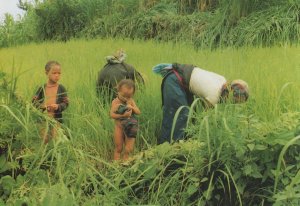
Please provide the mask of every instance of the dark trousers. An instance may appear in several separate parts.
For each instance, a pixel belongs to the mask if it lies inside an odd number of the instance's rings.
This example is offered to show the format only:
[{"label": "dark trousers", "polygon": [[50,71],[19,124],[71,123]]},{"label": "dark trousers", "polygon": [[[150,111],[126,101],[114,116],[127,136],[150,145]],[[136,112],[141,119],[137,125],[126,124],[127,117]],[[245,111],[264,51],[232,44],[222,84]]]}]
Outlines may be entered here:
[{"label": "dark trousers", "polygon": [[175,74],[170,74],[164,79],[162,87],[163,99],[163,118],[162,122],[161,135],[158,140],[158,144],[175,141],[182,139],[184,139],[185,135],[184,128],[185,130],[187,122],[188,116],[188,112],[189,112],[188,108],[183,108],[179,114],[178,119],[177,117],[176,124],[174,130],[173,137],[171,137],[172,127],[174,119],[175,114],[178,108],[182,106],[189,106],[186,92],[181,87],[177,78]]}]

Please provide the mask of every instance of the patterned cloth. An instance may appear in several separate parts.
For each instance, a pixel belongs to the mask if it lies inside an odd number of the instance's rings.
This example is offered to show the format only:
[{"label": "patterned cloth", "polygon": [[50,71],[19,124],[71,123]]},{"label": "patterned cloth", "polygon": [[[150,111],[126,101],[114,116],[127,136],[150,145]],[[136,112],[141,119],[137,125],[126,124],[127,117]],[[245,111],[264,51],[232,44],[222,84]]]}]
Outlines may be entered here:
[{"label": "patterned cloth", "polygon": [[120,120],[124,134],[127,136],[125,137],[132,138],[136,138],[138,130],[138,121],[134,115],[133,115],[130,117],[125,119],[125,118]]},{"label": "patterned cloth", "polygon": [[[123,131],[126,136],[126,137],[131,138],[136,138],[138,130],[138,122],[136,117],[135,116],[135,115],[130,116],[132,117],[126,118],[120,118],[120,120],[122,128]],[[127,108],[128,107],[124,104],[121,104],[118,108],[118,110],[114,113],[119,114],[124,114],[126,112]]]},{"label": "patterned cloth", "polygon": [[121,115],[125,113],[128,108],[127,107],[125,104],[121,104],[121,106],[120,104],[116,112],[114,113],[118,114],[122,114]]},{"label": "patterned cloth", "polygon": [[245,98],[245,100],[247,100],[249,96],[249,87],[247,83],[243,80],[237,79],[238,80],[233,80],[230,85],[231,89],[233,92],[233,96],[236,97],[244,96]]}]

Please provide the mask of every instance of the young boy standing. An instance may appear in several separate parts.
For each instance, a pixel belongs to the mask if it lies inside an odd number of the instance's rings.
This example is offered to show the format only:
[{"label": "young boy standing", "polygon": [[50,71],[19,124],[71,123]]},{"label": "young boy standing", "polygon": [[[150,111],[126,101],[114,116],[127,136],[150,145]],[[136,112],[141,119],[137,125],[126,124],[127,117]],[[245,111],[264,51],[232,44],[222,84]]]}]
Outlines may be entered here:
[{"label": "young boy standing", "polygon": [[[35,107],[36,107],[44,112],[47,112],[48,116],[49,116],[57,120],[58,124],[63,122],[62,116],[62,112],[68,107],[69,102],[66,90],[64,86],[58,83],[60,79],[61,73],[61,65],[56,61],[49,61],[45,66],[45,72],[47,76],[48,80],[46,84],[38,89],[34,96],[32,101]],[[42,135],[45,144],[49,142],[48,132],[43,130]],[[56,135],[56,129],[54,126],[51,130],[51,136],[54,138]]]}]

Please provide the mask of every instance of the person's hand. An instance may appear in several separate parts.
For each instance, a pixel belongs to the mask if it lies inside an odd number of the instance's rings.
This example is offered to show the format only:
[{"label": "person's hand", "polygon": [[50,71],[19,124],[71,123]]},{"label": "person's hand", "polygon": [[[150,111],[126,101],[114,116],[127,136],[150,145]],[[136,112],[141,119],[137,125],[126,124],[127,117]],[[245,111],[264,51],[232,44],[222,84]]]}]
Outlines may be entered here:
[{"label": "person's hand", "polygon": [[123,116],[127,118],[131,116],[132,114],[132,109],[130,109],[126,111]]},{"label": "person's hand", "polygon": [[54,111],[58,110],[58,104],[52,104],[47,106],[47,111]]},{"label": "person's hand", "polygon": [[128,104],[126,107],[129,109],[127,110],[133,110],[133,106]]},{"label": "person's hand", "polygon": [[59,105],[57,104],[52,104],[51,106],[54,111],[58,110]]},{"label": "person's hand", "polygon": [[46,110],[47,108],[48,107],[44,104],[41,104],[39,108],[43,110]]}]

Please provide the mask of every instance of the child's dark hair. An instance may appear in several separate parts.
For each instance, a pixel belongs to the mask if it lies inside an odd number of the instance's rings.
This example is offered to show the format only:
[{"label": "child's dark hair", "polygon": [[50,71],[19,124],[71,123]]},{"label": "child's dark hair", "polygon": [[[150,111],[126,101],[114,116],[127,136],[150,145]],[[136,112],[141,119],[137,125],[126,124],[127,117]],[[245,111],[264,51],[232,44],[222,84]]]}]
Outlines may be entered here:
[{"label": "child's dark hair", "polygon": [[135,93],[135,84],[133,80],[129,79],[124,79],[120,81],[117,86],[117,91],[121,91],[119,90],[123,87],[121,86],[127,86],[129,88],[133,88],[133,93]]},{"label": "child's dark hair", "polygon": [[45,66],[45,71],[48,73],[52,67],[52,66],[56,65],[61,66],[57,61],[48,61]]}]

